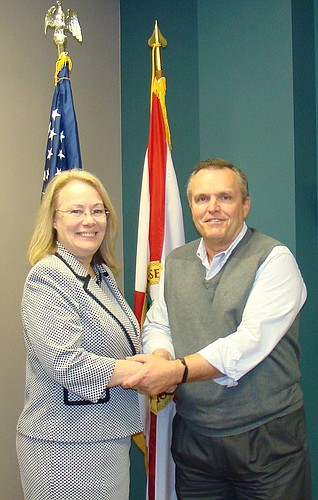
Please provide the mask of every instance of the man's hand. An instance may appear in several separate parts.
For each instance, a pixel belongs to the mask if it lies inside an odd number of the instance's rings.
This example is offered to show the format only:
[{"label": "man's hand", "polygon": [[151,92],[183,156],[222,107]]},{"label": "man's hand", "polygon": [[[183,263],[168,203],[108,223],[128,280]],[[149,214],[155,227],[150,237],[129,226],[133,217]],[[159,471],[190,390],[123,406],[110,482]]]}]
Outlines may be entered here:
[{"label": "man's hand", "polygon": [[184,365],[178,360],[165,359],[167,356],[163,353],[156,352],[156,354],[141,354],[128,358],[126,358],[143,364],[143,368],[133,375],[125,380],[121,385],[124,388],[129,388],[139,390],[148,393],[151,397],[165,392],[173,392],[177,384],[181,382],[184,370]]},{"label": "man's hand", "polygon": [[[151,397],[165,392],[170,393],[174,392],[177,385],[181,383],[185,368],[180,359],[173,360],[168,352],[164,349],[158,349],[152,354],[141,354],[126,358],[142,364],[142,368],[126,379],[121,385],[124,388],[132,388],[143,392],[147,392]],[[198,380],[210,380],[224,375],[198,353],[185,356],[186,362],[189,369],[187,381],[192,382]]]}]

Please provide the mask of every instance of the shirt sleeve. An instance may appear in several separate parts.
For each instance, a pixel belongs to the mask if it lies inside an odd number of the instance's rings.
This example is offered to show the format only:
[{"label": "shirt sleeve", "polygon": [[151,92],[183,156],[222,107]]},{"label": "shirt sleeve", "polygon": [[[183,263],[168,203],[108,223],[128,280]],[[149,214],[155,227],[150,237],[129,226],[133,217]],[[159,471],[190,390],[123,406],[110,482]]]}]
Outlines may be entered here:
[{"label": "shirt sleeve", "polygon": [[166,349],[174,360],[175,354],[171,336],[167,309],[164,297],[164,266],[160,276],[159,285],[158,296],[154,301],[148,312],[143,326],[142,339],[142,347],[143,353],[149,354],[160,348]]},{"label": "shirt sleeve", "polygon": [[296,261],[294,257],[287,247],[281,246],[276,246],[258,270],[251,292],[244,309],[242,320],[236,331],[223,338],[217,340],[210,344],[199,352],[206,360],[226,376],[213,380],[222,385],[230,387],[238,384],[239,379],[261,362],[275,347],[288,330],[305,302],[307,295],[306,288]]}]

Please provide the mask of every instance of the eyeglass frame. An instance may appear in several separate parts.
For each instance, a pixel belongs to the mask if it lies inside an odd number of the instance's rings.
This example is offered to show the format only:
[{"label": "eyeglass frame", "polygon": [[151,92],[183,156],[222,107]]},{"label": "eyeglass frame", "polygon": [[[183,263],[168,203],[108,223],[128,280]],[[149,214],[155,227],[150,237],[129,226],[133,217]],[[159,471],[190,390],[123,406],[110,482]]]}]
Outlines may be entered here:
[{"label": "eyeglass frame", "polygon": [[[55,209],[55,212],[67,213],[68,214],[72,216],[73,216],[74,219],[83,220],[86,215],[87,217],[88,213],[89,213],[94,220],[96,221],[96,219],[93,214],[92,211],[87,212],[82,210],[83,209],[77,209],[67,210]],[[106,221],[108,219],[110,214],[110,210],[108,208],[104,207],[102,207],[104,208],[99,210],[104,211],[105,218]],[[81,215],[77,215],[71,212],[75,211],[76,210],[82,212]],[[101,218],[102,221],[104,218],[102,217]],[[94,210],[98,210],[100,209],[96,209]],[[97,219],[98,221],[98,216]]]}]

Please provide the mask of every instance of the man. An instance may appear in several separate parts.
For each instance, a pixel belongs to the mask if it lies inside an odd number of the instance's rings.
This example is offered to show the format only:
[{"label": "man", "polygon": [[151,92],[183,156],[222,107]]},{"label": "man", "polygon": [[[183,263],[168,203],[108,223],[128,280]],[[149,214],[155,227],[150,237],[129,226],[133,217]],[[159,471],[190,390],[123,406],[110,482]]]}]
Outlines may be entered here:
[{"label": "man", "polygon": [[144,363],[144,369],[126,382],[125,387],[138,388],[151,394],[176,391],[176,414],[173,425],[172,452],[176,467],[176,490],[179,499],[233,499],[302,500],[310,498],[309,460],[306,445],[306,435],[302,393],[300,387],[298,328],[299,312],[306,300],[306,289],[296,262],[290,251],[279,242],[248,227],[245,222],[250,209],[247,175],[223,159],[201,161],[195,168],[188,181],[187,194],[194,224],[202,238],[176,249],[168,256],[160,283],[160,297],[148,312],[143,335],[143,351],[150,354],[139,355],[134,359]]}]

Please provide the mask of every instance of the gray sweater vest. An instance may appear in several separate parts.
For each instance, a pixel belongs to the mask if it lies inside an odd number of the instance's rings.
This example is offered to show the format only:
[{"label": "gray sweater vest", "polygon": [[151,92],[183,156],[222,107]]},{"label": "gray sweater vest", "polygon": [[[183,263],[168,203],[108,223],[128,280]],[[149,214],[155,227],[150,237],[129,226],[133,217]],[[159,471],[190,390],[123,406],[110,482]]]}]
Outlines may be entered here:
[{"label": "gray sweater vest", "polygon": [[[256,273],[271,251],[279,242],[250,228],[219,273],[210,280],[205,280],[205,269],[196,255],[199,241],[194,241],[175,250],[166,258],[165,279],[165,294],[172,337],[177,358],[196,352],[220,337],[225,337],[236,330],[241,321],[245,305],[253,285]],[[300,375],[299,365],[300,351],[298,340],[298,316],[282,339],[266,359],[240,379],[237,386],[228,388],[220,385],[212,380],[184,384],[179,386],[176,393],[177,412],[194,428],[200,433],[210,435],[232,435],[241,433],[256,427],[272,419],[289,413],[302,406],[302,393],[299,385]]]}]

